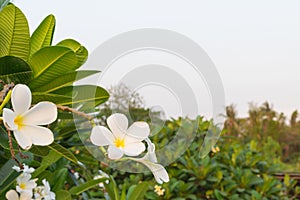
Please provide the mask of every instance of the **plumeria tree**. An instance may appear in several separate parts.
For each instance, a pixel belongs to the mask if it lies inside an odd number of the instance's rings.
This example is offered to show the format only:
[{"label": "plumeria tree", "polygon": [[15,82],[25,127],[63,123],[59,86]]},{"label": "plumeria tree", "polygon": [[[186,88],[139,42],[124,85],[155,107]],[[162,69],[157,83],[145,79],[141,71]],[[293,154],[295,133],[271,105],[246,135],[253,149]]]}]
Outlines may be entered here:
[{"label": "plumeria tree", "polygon": [[[108,126],[98,125],[96,107],[108,100],[109,96],[108,92],[100,86],[92,85],[73,85],[75,81],[98,73],[100,71],[80,70],[80,66],[85,62],[88,56],[88,50],[78,42],[72,39],[64,39],[53,46],[52,42],[55,26],[55,18],[52,14],[46,17],[32,34],[29,29],[27,19],[20,9],[6,1],[1,2],[0,23],[0,110],[1,117],[0,138],[1,153],[0,168],[0,199],[66,199],[79,198],[88,199],[87,190],[101,183],[104,188],[102,196],[110,195],[114,180],[110,174],[98,175],[105,163],[95,158],[86,150],[78,134],[88,134],[87,143],[94,146],[110,160],[115,161],[129,160],[145,165],[153,174],[155,179],[159,184],[170,181],[168,174],[163,166],[158,163],[155,152],[155,144],[151,142],[149,125],[145,122],[134,122],[128,129],[128,121],[125,115],[118,113],[106,117]],[[136,198],[142,197],[147,183],[138,185],[122,198],[131,199],[132,195]],[[94,174],[93,169],[87,169],[92,164],[98,174]],[[80,124],[89,123],[88,127]],[[91,157],[90,161],[86,157]],[[126,192],[126,187],[122,189]]]}]

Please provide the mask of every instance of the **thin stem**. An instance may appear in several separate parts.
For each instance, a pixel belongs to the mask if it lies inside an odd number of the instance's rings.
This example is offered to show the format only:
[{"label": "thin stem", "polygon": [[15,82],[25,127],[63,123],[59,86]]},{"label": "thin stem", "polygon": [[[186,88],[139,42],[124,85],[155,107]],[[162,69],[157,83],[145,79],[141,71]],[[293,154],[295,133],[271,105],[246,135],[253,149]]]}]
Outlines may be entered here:
[{"label": "thin stem", "polygon": [[23,169],[23,166],[15,156],[15,155],[12,142],[11,131],[8,129],[7,129],[9,141],[10,151],[12,158],[13,159],[16,161],[20,168],[21,169]]},{"label": "thin stem", "polygon": [[77,110],[66,106],[58,105],[57,104],[57,108],[63,111],[66,111],[71,112],[77,115],[87,119],[90,120],[92,120],[92,117],[88,115],[83,112]]}]

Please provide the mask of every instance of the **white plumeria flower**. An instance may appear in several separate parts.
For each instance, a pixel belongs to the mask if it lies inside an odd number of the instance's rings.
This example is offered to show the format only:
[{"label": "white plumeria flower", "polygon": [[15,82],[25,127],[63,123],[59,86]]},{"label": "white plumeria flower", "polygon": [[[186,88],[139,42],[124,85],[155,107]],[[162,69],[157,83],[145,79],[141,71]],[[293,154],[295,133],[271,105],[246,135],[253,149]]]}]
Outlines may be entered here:
[{"label": "white plumeria flower", "polygon": [[35,170],[34,168],[30,167],[25,164],[23,164],[23,169],[19,169],[21,168],[17,166],[14,166],[11,168],[18,172],[21,172],[29,174],[33,173]]},{"label": "white plumeria flower", "polygon": [[54,192],[51,192],[50,186],[48,181],[45,180],[47,179],[43,179],[43,181],[42,181],[44,185],[45,186],[39,186],[36,188],[35,189],[35,195],[34,193],[35,199],[54,200],[55,200],[55,196],[56,196]]},{"label": "white plumeria flower", "polygon": [[142,141],[148,137],[150,133],[149,125],[145,122],[134,122],[128,129],[128,122],[127,117],[123,114],[116,113],[107,118],[107,122],[109,129],[103,126],[96,126],[92,129],[91,138],[90,136],[91,142],[95,145],[100,146],[104,146],[108,145],[108,157],[111,159],[120,159],[124,154],[130,156],[137,156],[142,153],[145,149],[145,145]]},{"label": "white plumeria flower", "polygon": [[9,190],[6,194],[6,196],[7,200],[31,200],[33,199],[30,197],[33,197],[29,195],[31,194],[25,193],[21,193],[19,197],[19,194],[14,190]]},{"label": "white plumeria flower", "polygon": [[37,186],[36,181],[37,180],[29,180],[31,179],[31,175],[26,173],[22,173],[17,179],[17,183],[18,185],[16,187],[17,192],[22,193],[26,193],[30,195],[31,197],[33,193],[33,191],[32,190]]},{"label": "white plumeria flower", "polygon": [[44,146],[48,145],[52,143],[54,139],[53,134],[50,129],[40,126],[49,124],[55,121],[57,117],[57,109],[56,105],[50,102],[41,102],[30,108],[32,98],[30,89],[26,85],[18,84],[13,88],[12,93],[11,99],[12,105],[14,111],[6,108],[3,109],[3,120],[10,130],[14,132],[14,135],[19,145],[24,149],[29,149],[32,145],[32,144]]}]

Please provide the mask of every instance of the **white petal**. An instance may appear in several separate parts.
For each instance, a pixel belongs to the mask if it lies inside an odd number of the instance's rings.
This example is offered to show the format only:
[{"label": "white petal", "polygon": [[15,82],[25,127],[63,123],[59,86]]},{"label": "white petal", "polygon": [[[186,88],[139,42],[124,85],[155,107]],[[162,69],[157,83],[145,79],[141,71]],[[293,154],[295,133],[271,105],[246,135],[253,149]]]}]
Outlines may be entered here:
[{"label": "white petal", "polygon": [[127,133],[129,135],[132,137],[136,138],[140,141],[141,141],[148,137],[150,133],[150,129],[148,124],[145,122],[136,122],[134,123],[128,128]]},{"label": "white petal", "polygon": [[15,116],[16,117],[15,113],[12,110],[5,108],[3,110],[3,116],[4,122],[8,125],[10,130],[15,130],[19,127],[14,123]]},{"label": "white petal", "polygon": [[99,146],[103,146],[111,144],[113,144],[114,138],[113,134],[107,128],[103,126],[95,126],[92,130],[90,138],[92,143],[95,145]]},{"label": "white petal", "polygon": [[26,185],[26,190],[34,189],[37,185],[34,180],[31,180],[27,182]]},{"label": "white petal", "polygon": [[128,122],[127,118],[124,114],[116,113],[117,114],[112,114],[111,116],[107,118],[107,123],[114,136],[119,138],[123,138],[126,131],[128,127]]},{"label": "white petal", "polygon": [[19,198],[19,197],[18,193],[14,190],[9,190],[6,194],[6,198],[9,200],[18,200]]},{"label": "white petal", "polygon": [[46,146],[51,144],[54,140],[54,138],[53,134],[51,130],[47,128],[39,126],[25,126],[21,128],[22,133],[29,135],[30,138],[33,144],[42,146]]},{"label": "white petal", "polygon": [[118,148],[113,145],[109,145],[108,150],[108,157],[111,159],[120,159],[123,155],[124,154],[122,150]]},{"label": "white petal", "polygon": [[145,151],[145,147],[144,143],[140,142],[134,142],[136,143],[125,144],[124,151],[125,154],[129,156],[137,156],[143,152]]},{"label": "white petal", "polygon": [[31,195],[27,193],[21,193],[20,196],[20,200],[31,200],[32,195]]},{"label": "white petal", "polygon": [[57,109],[56,105],[50,102],[40,102],[33,107],[24,114],[23,122],[24,124],[33,125],[46,125],[51,123],[55,121],[57,117]]},{"label": "white petal", "polygon": [[27,111],[29,108],[31,104],[31,92],[29,88],[25,85],[21,84],[19,84],[15,86],[12,91],[11,102],[12,100],[12,106],[16,114],[21,114]]},{"label": "white petal", "polygon": [[152,162],[157,163],[157,159],[155,151],[155,146],[148,137],[147,139],[146,137],[145,141],[146,141],[148,146],[146,155],[142,158],[145,159],[150,160]]},{"label": "white petal", "polygon": [[159,184],[162,184],[164,182],[169,182],[169,177],[167,172],[163,166],[159,164],[153,163],[149,161],[145,160],[146,161],[142,162],[144,164],[150,169],[154,176],[156,180]]},{"label": "white petal", "polygon": [[15,130],[14,132],[14,136],[16,140],[20,147],[26,150],[30,149],[32,145],[32,142],[29,134],[28,133],[20,132],[19,130]]}]

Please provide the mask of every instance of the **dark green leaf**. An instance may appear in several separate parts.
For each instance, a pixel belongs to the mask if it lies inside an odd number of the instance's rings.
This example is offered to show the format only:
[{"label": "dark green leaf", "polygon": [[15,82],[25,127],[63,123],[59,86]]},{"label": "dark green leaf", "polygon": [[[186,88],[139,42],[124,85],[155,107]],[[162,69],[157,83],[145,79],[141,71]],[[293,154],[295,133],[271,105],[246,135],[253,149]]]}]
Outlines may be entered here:
[{"label": "dark green leaf", "polygon": [[78,195],[98,185],[98,184],[103,182],[107,180],[107,178],[99,178],[101,179],[91,180],[86,182],[78,186],[71,188],[69,192],[73,195]]},{"label": "dark green leaf", "polygon": [[21,59],[16,57],[10,56],[0,57],[0,79],[7,83],[14,82],[15,84],[19,83],[28,84],[32,77],[32,73],[31,69],[27,63]]},{"label": "dark green leaf", "polygon": [[77,159],[72,152],[67,149],[61,145],[57,143],[53,142],[52,144],[48,146],[50,149],[54,151],[58,154],[59,154],[65,158],[76,164],[78,164],[78,160]]}]

